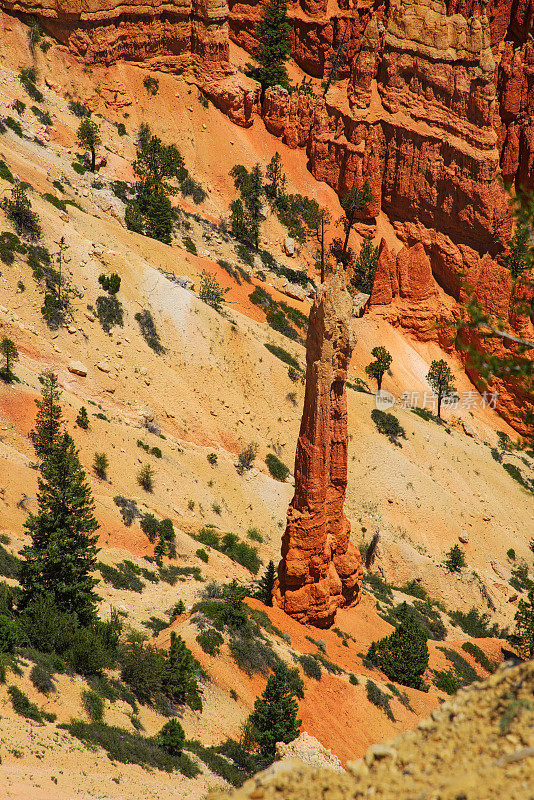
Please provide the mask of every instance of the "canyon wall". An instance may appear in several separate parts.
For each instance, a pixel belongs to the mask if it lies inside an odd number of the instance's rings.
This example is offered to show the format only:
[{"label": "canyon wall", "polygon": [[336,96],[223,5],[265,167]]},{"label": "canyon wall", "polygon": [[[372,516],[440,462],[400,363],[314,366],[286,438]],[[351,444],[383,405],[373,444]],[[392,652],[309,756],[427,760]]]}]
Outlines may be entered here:
[{"label": "canyon wall", "polygon": [[158,67],[180,69],[188,64],[192,56],[200,57],[207,70],[228,66],[228,9],[225,0],[72,0],[0,0],[0,8],[9,13],[20,14],[24,20],[30,16],[36,17],[47,31],[88,63],[109,65],[120,60],[134,60]]},{"label": "canyon wall", "polygon": [[343,511],[347,482],[348,440],[346,386],[347,371],[355,342],[352,330],[352,300],[346,288],[343,272],[339,270],[334,273],[327,283],[320,285],[310,314],[306,346],[307,369],[304,406],[295,459],[295,493],[287,514],[287,526],[282,541],[282,556],[273,595],[274,603],[296,619],[321,627],[329,627],[334,621],[336,608],[358,602],[361,588],[362,564],[359,552],[350,540],[350,525]]}]

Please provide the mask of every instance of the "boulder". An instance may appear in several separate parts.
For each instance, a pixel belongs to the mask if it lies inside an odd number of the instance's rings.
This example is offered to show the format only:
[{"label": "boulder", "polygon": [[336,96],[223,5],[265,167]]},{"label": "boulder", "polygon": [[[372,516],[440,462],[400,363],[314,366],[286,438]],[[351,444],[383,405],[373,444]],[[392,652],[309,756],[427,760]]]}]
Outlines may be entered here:
[{"label": "boulder", "polygon": [[87,376],[88,371],[84,364],[80,361],[71,361],[68,366],[68,371],[73,374],[75,374],[83,377]]}]

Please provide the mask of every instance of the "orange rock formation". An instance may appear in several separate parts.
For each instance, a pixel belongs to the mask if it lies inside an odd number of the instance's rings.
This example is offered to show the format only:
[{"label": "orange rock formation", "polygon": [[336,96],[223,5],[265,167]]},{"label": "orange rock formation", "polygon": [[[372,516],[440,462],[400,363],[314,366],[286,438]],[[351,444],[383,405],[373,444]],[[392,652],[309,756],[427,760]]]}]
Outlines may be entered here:
[{"label": "orange rock formation", "polygon": [[359,552],[350,540],[350,525],[343,511],[347,480],[348,433],[347,428],[346,379],[355,339],[351,328],[352,300],[346,288],[342,270],[334,273],[328,282],[320,286],[310,316],[306,345],[307,365],[304,407],[295,460],[295,495],[288,510],[286,530],[282,540],[282,554],[274,596],[275,603],[295,619],[322,627],[328,627],[333,623],[337,607],[357,603],[361,588],[362,566]]}]

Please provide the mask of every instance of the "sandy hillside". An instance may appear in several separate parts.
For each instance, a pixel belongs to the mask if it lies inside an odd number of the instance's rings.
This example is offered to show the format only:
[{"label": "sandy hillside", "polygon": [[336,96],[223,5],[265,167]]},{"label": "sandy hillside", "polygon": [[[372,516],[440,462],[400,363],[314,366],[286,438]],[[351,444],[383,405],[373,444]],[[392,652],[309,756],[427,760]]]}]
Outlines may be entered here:
[{"label": "sandy hillside", "polygon": [[[16,555],[28,540],[23,527],[28,511],[36,511],[37,463],[28,435],[34,423],[40,372],[52,368],[60,379],[65,425],[73,435],[95,497],[101,562],[114,565],[129,559],[140,568],[152,567],[153,546],[136,521],[125,527],[114,497],[132,499],[140,510],[173,520],[178,556],[164,564],[200,571],[174,583],[145,580],[141,591],[127,591],[100,580],[101,616],[117,607],[125,624],[150,636],[150,617],[170,622],[167,612],[181,599],[187,611],[158,635],[157,644],[168,646],[171,629],[179,631],[207,672],[203,714],[185,711],[182,721],[187,736],[208,745],[236,736],[266,682],[264,675],[239,671],[225,643],[218,658],[205,654],[196,641],[199,629],[190,611],[210,581],[251,583],[251,571],[212,548],[202,562],[195,537],[206,524],[256,547],[263,564],[278,560],[287,507],[292,495],[292,476],[284,484],[271,477],[264,458],[273,451],[292,470],[304,388],[265,344],[282,348],[304,366],[305,347],[273,330],[249,296],[257,286],[306,316],[312,301],[296,299],[286,280],[239,263],[233,242],[216,226],[236,195],[228,172],[235,163],[265,165],[277,150],[282,154],[289,190],[313,196],[339,217],[338,197],[305,170],[305,153],[287,149],[257,122],[248,130],[235,127],[211,105],[203,107],[194,88],[178,77],[162,74],[157,99],[147,96],[141,67],[126,65],[87,72],[62,48],[54,45],[46,56],[38,52],[40,82],[53,123],[46,131],[28,107],[20,119],[23,137],[8,129],[0,138],[0,158],[17,178],[30,184],[30,199],[43,227],[42,243],[54,254],[63,235],[68,243],[66,271],[73,290],[68,325],[51,331],[40,313],[44,293],[22,254],[0,274],[0,333],[15,340],[21,358],[15,369],[20,383],[0,385],[0,533],[7,551]],[[532,494],[515,482],[494,456],[498,431],[514,434],[491,409],[465,407],[446,414],[445,426],[398,407],[394,409],[407,437],[396,447],[378,432],[371,419],[375,396],[349,389],[349,478],[346,507],[354,542],[365,546],[376,531],[381,535],[372,573],[397,588],[414,579],[426,589],[445,628],[446,641],[430,642],[431,670],[451,667],[439,645],[460,652],[482,678],[488,673],[460,648],[470,636],[453,624],[446,611],[477,609],[500,627],[511,626],[520,593],[509,584],[513,565],[506,552],[513,547],[517,559],[529,559],[528,541],[532,536]],[[20,675],[8,670],[7,685],[0,685],[0,779],[9,799],[199,797],[222,780],[207,771],[194,780],[111,761],[102,750],[90,751],[57,725],[85,715],[80,699],[85,683],[76,677],[58,676],[57,692],[47,698],[33,688],[27,661]],[[368,700],[364,684],[369,677],[387,692],[387,678],[362,663],[370,642],[394,629],[386,619],[389,607],[414,598],[395,588],[385,602],[375,584],[366,583],[361,605],[339,612],[335,625],[346,636],[301,625],[252,599],[249,608],[265,612],[277,631],[265,633],[277,653],[292,666],[301,654],[322,652],[338,670],[324,668],[320,682],[304,675],[305,693],[298,709],[305,729],[346,762],[363,755],[369,745],[413,727],[441,703],[444,694],[433,685],[428,693],[407,689],[405,701],[391,694],[394,722]],[[209,192],[199,207],[178,195],[173,200],[181,215],[172,247],[131,232],[124,225],[124,205],[112,190],[112,180],[131,181],[137,131],[142,120],[167,142],[177,142],[190,172]],[[460,392],[474,391],[460,365],[434,346],[415,343],[379,317],[368,314],[353,321],[357,339],[350,380],[363,379],[373,346],[384,343],[395,359],[383,386],[395,394],[429,391],[424,378],[432,358],[448,358]],[[102,130],[107,164],[99,170],[97,189],[91,175],[75,172],[77,118],[69,111],[67,94],[90,105]],[[0,42],[0,117],[12,116],[11,102],[25,97],[16,72],[30,60],[23,28],[11,22]],[[97,279],[102,272],[120,274],[123,323],[105,332],[95,312],[102,292]],[[283,254],[284,229],[271,214],[263,225],[263,244],[284,266],[312,271],[313,249],[309,244],[292,259]],[[57,715],[57,722],[33,723],[15,714],[6,688],[19,685],[36,704]],[[220,314],[197,297],[202,270],[210,272],[228,292]],[[149,309],[165,352],[155,353],[143,339],[135,314]],[[105,722],[133,731],[130,707],[121,701],[106,702]],[[468,567],[453,576],[443,567],[443,557],[461,536]],[[240,476],[235,466],[238,453],[252,441],[259,445],[253,469]],[[156,734],[166,718],[144,705],[138,711],[146,735]],[[155,471],[153,492],[145,492],[136,481],[139,468],[149,462]],[[490,637],[477,643],[495,664],[502,660],[501,642]],[[98,479],[92,468],[95,452],[105,452],[110,459],[107,480]],[[532,470],[532,456],[516,450],[502,454],[504,461]],[[82,404],[89,410],[90,426],[85,432],[74,423]],[[239,281],[217,263],[221,259],[244,270]],[[42,196],[47,193],[70,202],[63,212]],[[187,235],[197,244],[196,257],[184,247]],[[174,275],[191,280],[188,289],[170,279]],[[0,230],[13,230],[1,210]],[[124,121],[127,134],[119,137],[115,122]],[[0,177],[0,193],[8,193],[11,184]],[[324,651],[306,637],[324,642]]]}]

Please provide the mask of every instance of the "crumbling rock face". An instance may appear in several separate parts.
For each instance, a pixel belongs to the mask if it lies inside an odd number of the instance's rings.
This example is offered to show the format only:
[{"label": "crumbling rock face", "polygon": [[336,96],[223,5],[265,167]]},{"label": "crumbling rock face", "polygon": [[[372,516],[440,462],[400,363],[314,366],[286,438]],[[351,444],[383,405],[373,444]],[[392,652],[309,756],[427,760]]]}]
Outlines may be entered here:
[{"label": "crumbling rock face", "polygon": [[362,572],[361,556],[350,540],[350,525],[343,512],[347,480],[348,433],[347,428],[346,378],[354,343],[351,325],[352,301],[346,288],[343,274],[339,271],[334,273],[329,282],[320,286],[310,314],[307,338],[307,365],[304,407],[295,460],[295,494],[288,511],[286,530],[282,540],[282,555],[273,597],[276,604],[295,619],[321,627],[328,627],[333,623],[337,607],[354,604],[359,600]]},{"label": "crumbling rock face", "polygon": [[228,66],[227,0],[102,0],[75,0],[69,3],[62,0],[0,0],[0,7],[7,12],[34,16],[56,38],[89,64],[112,64],[120,60],[130,60],[148,62],[155,59],[159,68],[183,69],[194,55],[202,59],[207,69]]}]

